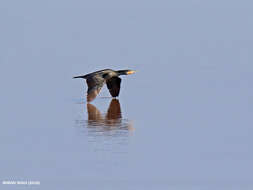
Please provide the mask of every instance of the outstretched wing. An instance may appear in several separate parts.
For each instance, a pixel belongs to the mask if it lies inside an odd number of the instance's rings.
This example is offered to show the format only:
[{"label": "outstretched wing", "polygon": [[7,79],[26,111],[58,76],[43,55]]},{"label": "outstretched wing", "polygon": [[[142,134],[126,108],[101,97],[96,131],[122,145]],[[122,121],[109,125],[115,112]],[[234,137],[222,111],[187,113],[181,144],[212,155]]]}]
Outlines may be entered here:
[{"label": "outstretched wing", "polygon": [[121,79],[118,77],[113,77],[111,78],[106,81],[107,87],[109,90],[110,94],[114,97],[118,96],[120,91],[120,89]]},{"label": "outstretched wing", "polygon": [[102,88],[105,81],[101,76],[97,75],[90,77],[86,79],[86,81],[88,86],[87,97],[87,101],[89,102],[95,99],[96,97],[99,93],[101,89]]}]

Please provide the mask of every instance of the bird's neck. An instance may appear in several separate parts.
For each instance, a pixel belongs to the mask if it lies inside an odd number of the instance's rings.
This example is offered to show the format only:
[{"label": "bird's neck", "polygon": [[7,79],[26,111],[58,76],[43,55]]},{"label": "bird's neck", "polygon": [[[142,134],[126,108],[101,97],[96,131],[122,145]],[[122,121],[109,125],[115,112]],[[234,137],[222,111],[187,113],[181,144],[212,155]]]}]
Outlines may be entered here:
[{"label": "bird's neck", "polygon": [[119,75],[127,75],[127,70],[118,70],[117,73]]}]

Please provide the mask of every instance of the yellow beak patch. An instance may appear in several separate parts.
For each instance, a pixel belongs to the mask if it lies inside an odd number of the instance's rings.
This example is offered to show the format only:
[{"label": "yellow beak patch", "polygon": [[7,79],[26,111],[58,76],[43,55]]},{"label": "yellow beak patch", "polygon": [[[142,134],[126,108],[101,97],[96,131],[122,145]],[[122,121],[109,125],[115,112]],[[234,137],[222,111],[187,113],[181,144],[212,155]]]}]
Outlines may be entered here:
[{"label": "yellow beak patch", "polygon": [[135,73],[137,71],[130,70],[132,71],[128,71],[127,73],[128,75],[131,74]]}]

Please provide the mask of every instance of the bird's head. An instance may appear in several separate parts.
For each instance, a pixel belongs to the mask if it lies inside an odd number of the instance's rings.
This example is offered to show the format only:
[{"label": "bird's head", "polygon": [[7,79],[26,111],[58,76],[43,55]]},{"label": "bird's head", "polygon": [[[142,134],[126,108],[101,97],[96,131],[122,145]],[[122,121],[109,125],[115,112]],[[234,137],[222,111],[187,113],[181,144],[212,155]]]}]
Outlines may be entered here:
[{"label": "bird's head", "polygon": [[116,72],[119,74],[117,75],[129,75],[134,73],[137,71],[131,70],[120,70]]}]

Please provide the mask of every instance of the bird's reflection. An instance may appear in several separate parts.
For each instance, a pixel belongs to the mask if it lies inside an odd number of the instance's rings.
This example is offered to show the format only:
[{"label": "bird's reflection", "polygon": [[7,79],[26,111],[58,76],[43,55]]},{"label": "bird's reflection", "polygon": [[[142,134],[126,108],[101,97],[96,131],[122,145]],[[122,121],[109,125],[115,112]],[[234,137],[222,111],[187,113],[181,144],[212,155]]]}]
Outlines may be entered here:
[{"label": "bird's reflection", "polygon": [[119,100],[117,99],[112,99],[108,108],[106,114],[101,114],[101,112],[93,105],[89,103],[87,105],[88,121],[87,119],[88,127],[89,128],[96,128],[96,131],[102,131],[121,130],[133,130],[133,126],[126,120],[122,119],[122,114]]}]

